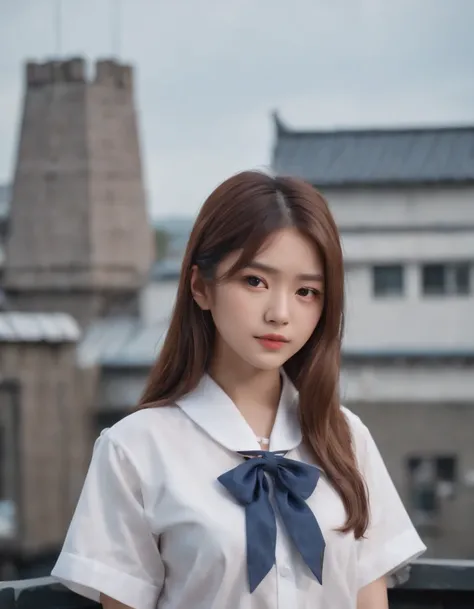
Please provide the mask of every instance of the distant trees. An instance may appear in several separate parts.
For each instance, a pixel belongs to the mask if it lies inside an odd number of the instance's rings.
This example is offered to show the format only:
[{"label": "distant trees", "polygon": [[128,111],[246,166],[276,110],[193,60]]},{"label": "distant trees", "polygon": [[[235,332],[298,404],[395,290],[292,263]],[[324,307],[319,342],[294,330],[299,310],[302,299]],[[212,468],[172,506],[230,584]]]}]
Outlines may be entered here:
[{"label": "distant trees", "polygon": [[165,258],[167,254],[170,242],[170,234],[165,230],[156,227],[155,231],[155,258],[157,261],[161,260]]}]

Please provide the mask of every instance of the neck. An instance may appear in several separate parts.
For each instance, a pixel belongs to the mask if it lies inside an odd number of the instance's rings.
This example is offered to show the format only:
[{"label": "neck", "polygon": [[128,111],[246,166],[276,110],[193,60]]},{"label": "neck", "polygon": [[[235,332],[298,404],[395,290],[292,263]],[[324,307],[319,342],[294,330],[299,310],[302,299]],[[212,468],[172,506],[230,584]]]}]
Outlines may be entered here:
[{"label": "neck", "polygon": [[209,374],[213,379],[226,393],[239,408],[239,404],[248,403],[254,406],[258,405],[265,410],[272,409],[276,410],[278,406],[281,392],[281,383],[279,370],[265,371],[255,371],[243,374],[236,370],[227,370],[211,367]]},{"label": "neck", "polygon": [[281,391],[280,369],[264,370],[256,369],[243,362],[230,362],[224,357],[215,357],[212,362],[209,371],[210,376],[227,394],[241,413],[256,435],[266,438],[270,436],[278,407]]}]

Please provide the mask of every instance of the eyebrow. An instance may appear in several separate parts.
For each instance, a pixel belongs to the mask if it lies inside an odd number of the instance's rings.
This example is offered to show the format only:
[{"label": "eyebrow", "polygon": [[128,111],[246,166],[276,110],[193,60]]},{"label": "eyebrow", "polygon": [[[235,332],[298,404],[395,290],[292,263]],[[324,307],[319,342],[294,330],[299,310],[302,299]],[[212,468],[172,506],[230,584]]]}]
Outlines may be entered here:
[{"label": "eyebrow", "polygon": [[[245,267],[248,268],[258,270],[271,274],[275,275],[280,274],[279,270],[271,266],[256,261],[252,261]],[[316,273],[303,273],[296,276],[301,280],[308,281],[323,282],[324,278],[322,274]]]}]

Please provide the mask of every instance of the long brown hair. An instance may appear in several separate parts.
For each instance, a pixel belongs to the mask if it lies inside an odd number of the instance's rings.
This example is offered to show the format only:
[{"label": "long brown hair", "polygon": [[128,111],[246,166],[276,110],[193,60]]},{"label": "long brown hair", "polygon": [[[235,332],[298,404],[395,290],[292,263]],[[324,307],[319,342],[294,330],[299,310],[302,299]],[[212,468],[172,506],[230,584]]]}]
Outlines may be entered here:
[{"label": "long brown hair", "polygon": [[325,282],[323,311],[319,322],[309,341],[283,367],[299,392],[299,413],[304,442],[314,455],[343,501],[347,517],[343,532],[353,531],[356,538],[362,537],[368,525],[368,500],[366,488],[356,463],[349,427],[339,403],[340,352],[343,330],[344,284],[343,258],[338,231],[325,199],[312,186],[298,179],[287,177],[272,177],[256,171],[246,171],[233,176],[216,188],[203,205],[192,230],[183,261],[176,301],[165,340],[141,398],[139,408],[157,407],[172,403],[195,388],[208,368],[213,350],[215,327],[209,312],[200,310],[191,293],[191,268],[196,264],[204,278],[212,281],[214,271],[219,262],[231,252],[241,249],[241,255],[230,271],[230,275],[246,267],[271,233],[286,227],[295,227],[313,241],[323,261]]}]

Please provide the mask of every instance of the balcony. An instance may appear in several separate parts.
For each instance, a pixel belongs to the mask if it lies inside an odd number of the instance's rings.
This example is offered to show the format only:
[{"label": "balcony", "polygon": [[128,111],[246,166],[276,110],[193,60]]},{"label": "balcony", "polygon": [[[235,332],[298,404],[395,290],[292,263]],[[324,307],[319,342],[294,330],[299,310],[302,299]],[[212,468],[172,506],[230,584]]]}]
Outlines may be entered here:
[{"label": "balcony", "polygon": [[[474,609],[474,560],[419,560],[411,565],[408,579],[389,589],[390,609]],[[58,584],[53,583],[52,578],[45,578],[6,582],[0,582],[0,609],[94,609],[101,606],[76,595]]]}]

